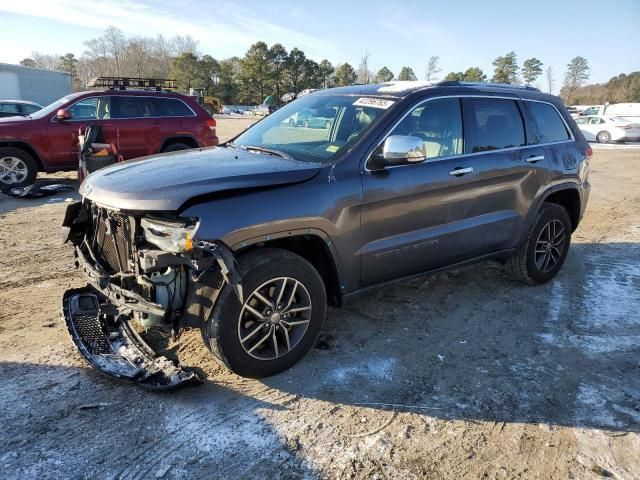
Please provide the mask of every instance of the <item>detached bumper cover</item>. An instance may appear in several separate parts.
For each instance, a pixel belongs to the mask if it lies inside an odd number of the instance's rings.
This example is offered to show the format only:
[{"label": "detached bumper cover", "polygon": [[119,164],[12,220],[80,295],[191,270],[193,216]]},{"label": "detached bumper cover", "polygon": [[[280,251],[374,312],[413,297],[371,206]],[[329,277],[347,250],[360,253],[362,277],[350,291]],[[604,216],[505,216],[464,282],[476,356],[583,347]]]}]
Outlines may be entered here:
[{"label": "detached bumper cover", "polygon": [[200,384],[202,381],[196,373],[180,366],[163,356],[156,356],[155,352],[145,343],[130,325],[128,316],[123,314],[92,286],[79,289],[72,289],[65,292],[62,303],[62,312],[71,337],[81,353],[93,367],[102,373],[111,377],[134,382],[146,388],[154,390],[172,390],[188,385]]}]

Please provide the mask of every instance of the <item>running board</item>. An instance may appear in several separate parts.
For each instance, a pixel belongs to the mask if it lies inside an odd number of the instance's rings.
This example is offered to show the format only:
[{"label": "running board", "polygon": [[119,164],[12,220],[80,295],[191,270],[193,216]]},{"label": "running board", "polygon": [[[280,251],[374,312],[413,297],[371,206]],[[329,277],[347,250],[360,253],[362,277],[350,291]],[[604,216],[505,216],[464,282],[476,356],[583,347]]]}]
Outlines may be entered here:
[{"label": "running board", "polygon": [[131,381],[151,390],[172,390],[185,386],[203,383],[195,372],[180,366],[163,356],[158,356],[141,338],[129,323],[129,317],[122,314],[91,286],[83,288],[67,290],[63,296],[62,311],[69,333],[80,352],[95,369],[108,376],[122,380]]}]

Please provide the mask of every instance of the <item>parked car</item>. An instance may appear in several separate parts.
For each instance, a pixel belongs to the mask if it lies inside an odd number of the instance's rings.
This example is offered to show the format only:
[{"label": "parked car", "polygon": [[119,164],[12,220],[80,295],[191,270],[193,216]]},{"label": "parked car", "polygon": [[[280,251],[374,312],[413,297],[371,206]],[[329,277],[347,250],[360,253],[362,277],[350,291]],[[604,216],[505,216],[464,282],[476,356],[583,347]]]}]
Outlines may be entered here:
[{"label": "parked car", "polygon": [[580,111],[579,116],[585,116],[598,115],[603,113],[603,110],[604,106],[602,105],[593,105],[595,106],[590,106]]},{"label": "parked car", "polygon": [[[90,286],[65,292],[63,300],[66,321],[77,347],[94,367],[109,375],[132,380],[152,388],[170,388],[197,380],[194,373],[155,355],[130,328],[130,321],[176,334],[187,328],[200,328],[205,344],[217,359],[239,375],[259,378],[281,372],[300,360],[315,342],[329,305],[338,307],[347,299],[375,287],[384,288],[389,282],[491,259],[501,262],[515,279],[533,285],[549,282],[561,269],[588,200],[590,146],[559,99],[533,88],[459,82],[436,84],[401,82],[329,89],[304,96],[284,106],[219,148],[157,156],[108,167],[91,175],[81,186],[82,201],[69,206],[63,225]],[[297,129],[294,135],[285,120],[304,112],[334,109],[334,125],[324,136],[314,129]]]},{"label": "parked car", "polygon": [[0,118],[9,117],[20,116],[24,117],[34,113],[43,108],[42,106],[34,102],[19,100],[0,100]]},{"label": "parked car", "polygon": [[0,187],[25,186],[34,182],[39,171],[70,171],[78,169],[78,131],[90,125],[101,125],[106,143],[113,143],[125,160],[157,153],[214,145],[218,143],[215,120],[189,96],[163,91],[135,90],[107,90],[73,93],[26,117],[0,118]]},{"label": "parked car", "polygon": [[593,116],[582,116],[576,119],[578,127],[588,141],[594,141],[600,143],[605,143],[631,141],[640,141],[640,123],[631,121],[627,118],[615,116]]},{"label": "parked car", "polygon": [[330,129],[336,112],[336,109],[324,109],[321,111],[308,109],[300,112],[297,112],[289,118],[284,120],[283,123],[291,127],[319,128]]}]

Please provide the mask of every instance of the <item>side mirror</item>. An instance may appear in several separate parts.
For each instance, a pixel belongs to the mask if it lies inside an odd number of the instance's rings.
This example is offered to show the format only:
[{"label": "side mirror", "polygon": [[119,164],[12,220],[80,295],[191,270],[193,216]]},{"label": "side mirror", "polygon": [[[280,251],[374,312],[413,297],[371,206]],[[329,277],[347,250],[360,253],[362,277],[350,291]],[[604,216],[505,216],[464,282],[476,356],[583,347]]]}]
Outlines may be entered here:
[{"label": "side mirror", "polygon": [[66,109],[59,109],[56,114],[56,120],[60,122],[71,119],[72,115],[70,111]]},{"label": "side mirror", "polygon": [[387,138],[382,146],[373,154],[372,159],[376,165],[380,168],[391,166],[423,162],[426,158],[424,146],[424,142],[421,138],[413,136],[397,135],[392,135]]}]

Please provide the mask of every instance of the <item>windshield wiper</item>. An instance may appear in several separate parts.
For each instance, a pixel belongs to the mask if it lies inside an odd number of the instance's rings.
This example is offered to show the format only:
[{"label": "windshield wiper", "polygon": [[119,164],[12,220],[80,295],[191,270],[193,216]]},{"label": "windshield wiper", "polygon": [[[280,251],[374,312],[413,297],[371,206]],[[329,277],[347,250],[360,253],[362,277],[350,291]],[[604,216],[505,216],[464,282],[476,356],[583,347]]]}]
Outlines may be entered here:
[{"label": "windshield wiper", "polygon": [[233,145],[248,151],[253,151],[267,154],[271,155],[278,156],[285,159],[292,159],[292,157],[284,152],[277,150],[264,147],[260,146],[246,145]]}]

